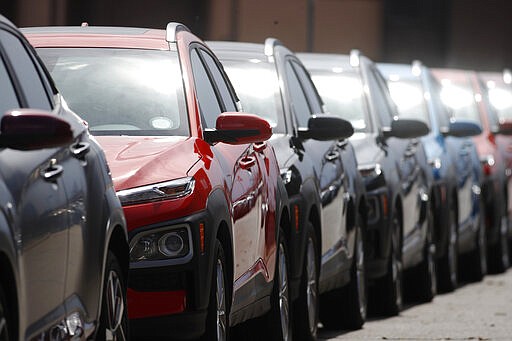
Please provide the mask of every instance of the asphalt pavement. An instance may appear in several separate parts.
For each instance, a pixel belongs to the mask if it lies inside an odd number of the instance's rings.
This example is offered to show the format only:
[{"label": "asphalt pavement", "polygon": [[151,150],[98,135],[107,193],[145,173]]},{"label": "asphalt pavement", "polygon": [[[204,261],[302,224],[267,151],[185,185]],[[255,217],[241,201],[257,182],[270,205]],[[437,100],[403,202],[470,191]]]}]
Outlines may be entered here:
[{"label": "asphalt pavement", "polygon": [[443,340],[507,340],[512,341],[512,268],[507,273],[496,275],[488,275],[480,282],[463,284],[455,292],[437,295],[431,303],[407,305],[399,316],[389,318],[370,316],[363,329],[355,331],[330,331],[321,328],[317,339],[325,341],[330,340]]}]

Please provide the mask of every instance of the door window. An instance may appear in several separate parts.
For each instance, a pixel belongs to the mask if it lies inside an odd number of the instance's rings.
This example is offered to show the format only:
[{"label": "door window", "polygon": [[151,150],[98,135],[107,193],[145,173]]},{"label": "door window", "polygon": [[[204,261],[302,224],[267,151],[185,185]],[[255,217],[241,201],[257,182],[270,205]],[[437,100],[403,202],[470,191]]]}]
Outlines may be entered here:
[{"label": "door window", "polygon": [[231,88],[227,83],[225,77],[217,64],[211,55],[203,50],[201,50],[201,55],[204,59],[208,68],[210,71],[213,78],[218,89],[224,105],[224,111],[236,112],[237,111],[234,98],[233,100]]},{"label": "door window", "polygon": [[302,88],[299,80],[290,62],[286,62],[286,75],[288,82],[288,88],[290,99],[290,104],[294,115],[299,127],[308,127],[308,121],[312,113],[306,98],[306,96]]},{"label": "door window", "polygon": [[314,114],[318,114],[323,112],[322,107],[322,103],[316,89],[311,80],[308,74],[301,65],[293,61],[293,67],[297,74],[299,78],[303,88],[306,94],[308,102]]},{"label": "door window", "polygon": [[4,64],[0,58],[0,117],[4,115],[8,110],[19,108],[20,106],[14,89],[9,75]]}]

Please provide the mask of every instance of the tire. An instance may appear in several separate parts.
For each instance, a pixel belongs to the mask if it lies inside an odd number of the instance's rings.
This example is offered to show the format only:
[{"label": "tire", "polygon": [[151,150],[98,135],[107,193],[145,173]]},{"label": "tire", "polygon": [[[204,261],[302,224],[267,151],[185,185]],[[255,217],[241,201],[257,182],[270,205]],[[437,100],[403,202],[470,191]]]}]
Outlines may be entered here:
[{"label": "tire", "polygon": [[302,276],[300,281],[299,292],[299,296],[294,305],[294,335],[303,340],[316,340],[319,317],[319,291],[318,282],[319,276],[318,261],[319,257],[318,250],[318,246],[314,229],[312,223],[308,222],[306,226],[306,253],[304,256]]},{"label": "tire", "polygon": [[14,335],[11,335],[13,331],[12,330],[11,318],[8,314],[9,309],[7,303],[5,294],[1,285],[0,287],[0,341],[9,341],[14,338]]},{"label": "tire", "polygon": [[430,210],[429,212],[427,232],[423,249],[423,260],[412,272],[415,276],[410,280],[413,285],[413,298],[421,302],[431,302],[437,293],[437,280],[435,256],[434,230],[432,213]]},{"label": "tire", "polygon": [[399,314],[403,306],[403,267],[401,247],[401,225],[395,208],[391,222],[391,239],[390,252],[388,262],[387,272],[385,276],[377,281],[377,309],[383,314],[389,316],[394,316]]},{"label": "tire", "polygon": [[206,331],[201,340],[216,341],[222,341],[229,340],[229,302],[226,287],[227,280],[226,273],[226,262],[223,248],[220,242],[216,239],[215,243],[214,256],[214,267],[212,273],[212,280],[210,290],[210,294],[206,324]]},{"label": "tire", "polygon": [[325,327],[332,329],[352,329],[350,330],[360,329],[366,321],[367,309],[367,284],[365,270],[364,243],[364,238],[363,231],[359,223],[356,227],[356,237],[353,261],[350,270],[350,282],[345,286],[327,293],[322,300],[321,319]]},{"label": "tire", "polygon": [[266,316],[267,335],[267,339],[274,341],[288,341],[292,340],[291,300],[288,276],[289,263],[286,243],[282,230],[280,230],[279,235],[275,271],[273,287],[271,298],[271,310]]},{"label": "tire", "polygon": [[502,273],[506,271],[510,265],[509,260],[509,254],[508,231],[507,218],[504,213],[501,217],[499,229],[499,239],[496,244],[495,244],[489,248],[489,254],[488,265],[490,270],[494,273]]},{"label": "tire", "polygon": [[482,217],[479,222],[479,227],[475,239],[475,249],[469,253],[468,258],[467,268],[470,280],[475,281],[481,281],[487,273],[487,247],[486,230],[485,221]]},{"label": "tire", "polygon": [[96,340],[129,340],[129,335],[126,297],[126,281],[117,258],[113,252],[109,251],[107,257],[104,280],[102,306],[99,329]]},{"label": "tire", "polygon": [[449,234],[444,255],[438,262],[438,268],[437,266],[438,275],[437,277],[439,289],[444,292],[453,292],[458,286],[459,257],[458,254],[458,221],[456,211],[456,207],[452,205],[450,209],[449,216],[450,225],[449,228]]}]

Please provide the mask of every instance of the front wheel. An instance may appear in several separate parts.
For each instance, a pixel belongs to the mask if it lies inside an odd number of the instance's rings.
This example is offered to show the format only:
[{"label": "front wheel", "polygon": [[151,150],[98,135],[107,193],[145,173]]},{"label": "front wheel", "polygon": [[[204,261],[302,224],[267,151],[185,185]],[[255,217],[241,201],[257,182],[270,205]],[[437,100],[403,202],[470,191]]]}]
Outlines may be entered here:
[{"label": "front wheel", "polygon": [[[444,255],[439,261],[438,265],[438,282],[441,290],[447,292],[452,292],[458,287],[458,269],[459,265],[458,246],[458,221],[456,207],[452,206],[449,213],[449,232],[448,239]],[[483,213],[480,213],[480,220],[483,221]]]},{"label": "front wheel", "polygon": [[202,340],[215,341],[224,341],[229,339],[229,313],[226,286],[227,279],[226,276],[226,264],[224,252],[222,245],[218,240],[215,241],[214,262],[210,290],[210,295],[206,325],[206,332]]},{"label": "front wheel", "polygon": [[377,281],[377,287],[376,289],[378,293],[377,299],[379,300],[377,308],[382,313],[389,316],[398,315],[402,309],[403,303],[403,267],[401,247],[401,224],[395,209],[392,217],[391,232],[391,247],[388,262],[387,272],[385,276]]},{"label": "front wheel", "polygon": [[100,319],[100,323],[97,340],[117,340],[121,341],[129,339],[128,332],[128,321],[126,305],[126,279],[123,274],[118,260],[114,253],[108,252],[105,274],[102,304],[102,310]]},{"label": "front wheel", "polygon": [[279,233],[275,272],[273,284],[273,289],[271,299],[271,309],[267,316],[268,335],[268,339],[278,341],[287,341],[292,340],[291,321],[290,311],[291,305],[288,275],[288,253],[282,229]]},{"label": "front wheel", "polygon": [[7,341],[11,340],[12,335],[11,334],[11,322],[8,314],[9,308],[8,310],[7,302],[5,297],[4,290],[0,284],[0,341]]},{"label": "front wheel", "polygon": [[299,296],[294,306],[294,327],[295,335],[300,335],[302,340],[316,340],[317,328],[319,317],[318,301],[319,297],[318,276],[319,276],[318,263],[318,251],[314,228],[310,221],[306,226],[306,253],[304,257],[302,275],[300,282],[299,292]]},{"label": "front wheel", "polygon": [[467,266],[470,278],[475,281],[481,281],[487,272],[487,249],[486,228],[483,217],[479,222],[478,230],[476,234],[475,243],[475,249],[471,251],[468,258],[468,262]]},{"label": "front wheel", "polygon": [[508,269],[509,265],[509,257],[508,228],[507,217],[503,216],[500,222],[499,239],[490,249],[488,263],[491,270],[495,273],[500,273],[504,272]]}]

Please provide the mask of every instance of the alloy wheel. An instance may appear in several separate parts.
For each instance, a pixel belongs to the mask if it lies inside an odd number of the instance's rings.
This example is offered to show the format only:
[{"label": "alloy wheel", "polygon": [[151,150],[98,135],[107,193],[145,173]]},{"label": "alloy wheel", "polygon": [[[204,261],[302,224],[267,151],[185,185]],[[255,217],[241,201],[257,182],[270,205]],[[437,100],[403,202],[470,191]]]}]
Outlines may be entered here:
[{"label": "alloy wheel", "polygon": [[217,333],[217,341],[226,340],[226,329],[227,325],[226,306],[225,288],[224,277],[224,272],[223,265],[220,259],[217,259],[216,274],[216,294],[217,315],[216,319]]},{"label": "alloy wheel", "polygon": [[307,264],[306,268],[307,272],[307,296],[308,314],[309,326],[311,335],[315,335],[317,327],[316,322],[316,316],[318,300],[317,293],[317,270],[313,240],[309,238],[307,246],[307,253],[306,258]]},{"label": "alloy wheel", "polygon": [[360,315],[364,320],[366,317],[367,301],[366,292],[366,288],[365,281],[366,283],[365,272],[364,257],[363,238],[360,226],[358,229],[357,233],[356,266],[356,271],[358,294]]},{"label": "alloy wheel", "polygon": [[290,335],[289,334],[290,315],[288,278],[287,275],[287,263],[284,245],[280,243],[279,248],[279,288],[279,304],[281,323],[282,332],[283,340],[288,340]]},{"label": "alloy wheel", "polygon": [[453,221],[450,225],[450,231],[448,249],[448,260],[450,281],[454,287],[457,285],[458,277],[458,265],[457,242],[457,225]]},{"label": "alloy wheel", "polygon": [[108,275],[107,286],[107,294],[106,296],[108,325],[106,327],[106,340],[127,340],[126,332],[123,325],[123,319],[125,315],[125,306],[122,286],[121,281],[116,271],[111,270]]},{"label": "alloy wheel", "polygon": [[507,218],[503,216],[502,221],[500,228],[500,232],[501,254],[501,261],[503,269],[506,270],[509,266],[509,259],[508,238],[508,231]]}]

